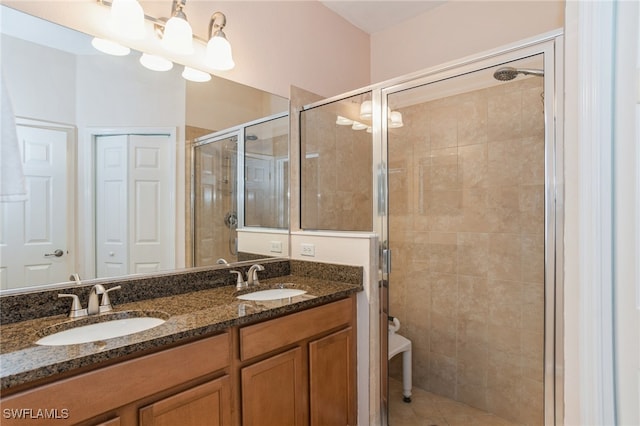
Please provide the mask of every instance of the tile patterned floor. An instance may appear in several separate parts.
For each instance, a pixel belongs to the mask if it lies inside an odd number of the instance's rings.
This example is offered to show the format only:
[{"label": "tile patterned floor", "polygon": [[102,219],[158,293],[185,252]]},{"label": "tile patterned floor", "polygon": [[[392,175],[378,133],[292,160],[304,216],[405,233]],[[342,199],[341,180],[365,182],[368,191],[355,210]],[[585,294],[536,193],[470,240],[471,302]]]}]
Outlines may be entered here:
[{"label": "tile patterned floor", "polygon": [[402,389],[401,382],[390,378],[389,385],[389,397],[390,403],[389,426],[520,426],[520,425],[503,419],[494,415],[459,402],[414,387],[412,391],[412,403],[406,403],[402,402]]}]

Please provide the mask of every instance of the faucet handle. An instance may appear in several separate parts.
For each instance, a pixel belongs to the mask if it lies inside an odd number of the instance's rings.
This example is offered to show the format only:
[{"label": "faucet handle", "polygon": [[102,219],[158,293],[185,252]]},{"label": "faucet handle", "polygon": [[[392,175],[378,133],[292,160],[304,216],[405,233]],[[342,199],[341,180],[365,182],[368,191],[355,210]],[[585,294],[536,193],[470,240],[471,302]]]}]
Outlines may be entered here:
[{"label": "faucet handle", "polygon": [[234,270],[231,270],[230,273],[235,274],[233,273],[237,274],[236,285],[236,290],[238,290],[242,289],[245,285],[245,283],[242,276],[242,272]]},{"label": "faucet handle", "polygon": [[115,290],[120,290],[122,286],[116,286],[111,288],[107,289],[103,291],[99,310],[101,312],[107,312],[112,310],[112,307],[110,299],[108,293]]},{"label": "faucet handle", "polygon": [[68,316],[71,318],[75,318],[87,315],[86,314],[86,310],[81,307],[81,304],[78,296],[74,294],[58,294],[58,298],[66,298],[64,297],[72,298],[72,303],[70,311]]}]

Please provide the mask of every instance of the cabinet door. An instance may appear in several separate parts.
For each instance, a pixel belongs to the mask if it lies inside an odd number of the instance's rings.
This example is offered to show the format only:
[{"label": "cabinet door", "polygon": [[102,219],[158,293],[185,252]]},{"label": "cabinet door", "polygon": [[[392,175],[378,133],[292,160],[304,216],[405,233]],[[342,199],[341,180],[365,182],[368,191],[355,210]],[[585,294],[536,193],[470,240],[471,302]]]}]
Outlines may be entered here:
[{"label": "cabinet door", "polygon": [[161,400],[140,409],[140,426],[225,426],[231,424],[231,395],[230,380],[227,375],[221,378],[187,390]]},{"label": "cabinet door", "polygon": [[242,389],[242,425],[247,426],[263,426],[267,425],[290,426],[296,426],[303,425],[305,413],[303,391],[302,351],[299,347],[243,368],[241,373]]},{"label": "cabinet door", "polygon": [[356,401],[355,388],[355,372],[356,368],[354,356],[352,327],[343,330],[309,343],[310,393],[310,410],[311,426],[333,425],[338,426],[355,424],[355,405]]}]

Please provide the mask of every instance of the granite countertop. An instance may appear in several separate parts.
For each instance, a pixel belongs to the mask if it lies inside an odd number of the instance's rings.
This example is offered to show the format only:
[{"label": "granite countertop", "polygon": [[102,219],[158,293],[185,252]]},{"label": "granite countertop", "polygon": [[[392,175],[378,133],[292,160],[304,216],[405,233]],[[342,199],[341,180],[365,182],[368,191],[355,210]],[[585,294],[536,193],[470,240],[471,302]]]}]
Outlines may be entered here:
[{"label": "granite countertop", "polygon": [[[306,294],[283,300],[251,302],[237,299],[235,286],[224,286],[181,294],[115,305],[112,312],[71,320],[64,315],[44,317],[0,326],[0,390],[5,390],[63,373],[145,351],[159,350],[166,346],[198,337],[222,332],[230,327],[254,322],[305,309],[345,297],[363,289],[361,285],[294,275],[261,280],[260,287],[250,288],[250,292],[274,287],[281,283],[287,283],[286,287],[307,290]],[[39,338],[63,328],[69,321],[86,321],[97,322],[115,317],[123,318],[137,316],[161,316],[166,322],[154,328],[126,336],[88,343],[60,346],[42,346],[34,344]],[[49,333],[42,331],[49,327]]]}]

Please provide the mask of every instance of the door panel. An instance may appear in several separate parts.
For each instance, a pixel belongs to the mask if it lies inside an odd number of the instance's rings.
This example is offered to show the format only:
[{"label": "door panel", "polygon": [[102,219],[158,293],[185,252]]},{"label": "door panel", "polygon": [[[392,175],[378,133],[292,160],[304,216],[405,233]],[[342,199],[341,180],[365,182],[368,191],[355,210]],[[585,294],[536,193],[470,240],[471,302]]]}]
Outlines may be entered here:
[{"label": "door panel", "polygon": [[114,136],[101,136],[96,139],[96,269],[98,277],[122,276],[128,274],[127,211],[127,135],[116,135]]},{"label": "door panel", "polygon": [[68,252],[68,216],[71,212],[67,211],[67,146],[70,142],[68,133],[60,129],[48,129],[17,125],[17,131],[23,162],[23,169],[26,179],[28,199],[23,202],[1,203],[0,208],[3,214],[0,241],[0,288],[5,289],[65,281],[68,279],[73,262]]}]

